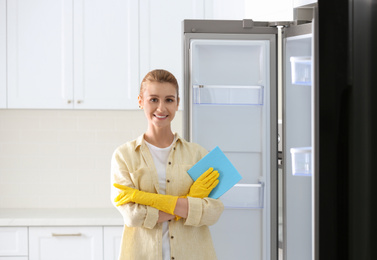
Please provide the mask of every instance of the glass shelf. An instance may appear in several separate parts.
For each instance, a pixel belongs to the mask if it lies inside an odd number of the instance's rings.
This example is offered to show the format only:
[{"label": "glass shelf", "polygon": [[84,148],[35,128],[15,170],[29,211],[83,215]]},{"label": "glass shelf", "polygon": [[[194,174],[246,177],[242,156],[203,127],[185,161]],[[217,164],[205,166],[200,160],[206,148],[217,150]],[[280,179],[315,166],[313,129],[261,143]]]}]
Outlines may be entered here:
[{"label": "glass shelf", "polygon": [[263,183],[257,184],[237,184],[219,198],[223,203],[225,208],[234,209],[263,209]]},{"label": "glass shelf", "polygon": [[242,86],[220,85],[193,85],[193,104],[208,105],[263,105],[263,86]]}]

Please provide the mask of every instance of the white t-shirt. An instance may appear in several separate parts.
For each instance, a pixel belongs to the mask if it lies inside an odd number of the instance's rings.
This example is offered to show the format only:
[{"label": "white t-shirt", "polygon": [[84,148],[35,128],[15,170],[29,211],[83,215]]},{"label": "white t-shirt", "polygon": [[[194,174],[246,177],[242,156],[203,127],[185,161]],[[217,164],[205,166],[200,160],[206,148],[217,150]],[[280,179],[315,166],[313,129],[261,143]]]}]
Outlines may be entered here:
[{"label": "white t-shirt", "polygon": [[[174,142],[168,147],[164,148],[160,148],[153,145],[145,141],[152,155],[157,172],[159,182],[160,194],[166,194],[166,167],[171,149]],[[168,228],[168,221],[163,222],[162,249],[163,260],[170,260],[170,244]]]}]

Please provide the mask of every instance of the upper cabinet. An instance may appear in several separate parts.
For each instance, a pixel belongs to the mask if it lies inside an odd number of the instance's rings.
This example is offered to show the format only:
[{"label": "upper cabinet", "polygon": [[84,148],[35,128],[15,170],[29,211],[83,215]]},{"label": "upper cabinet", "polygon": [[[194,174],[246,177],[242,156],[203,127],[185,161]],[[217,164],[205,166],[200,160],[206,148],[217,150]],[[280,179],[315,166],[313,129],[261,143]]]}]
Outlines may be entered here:
[{"label": "upper cabinet", "polygon": [[8,55],[7,59],[8,67],[8,108],[71,108],[73,105],[73,63],[72,59],[73,45],[73,32],[72,34],[73,10],[72,1],[60,0],[56,1],[42,0],[15,0],[13,1],[7,1],[7,51]]},{"label": "upper cabinet", "polygon": [[205,15],[204,0],[153,0],[140,0],[140,80],[151,70],[156,69],[166,69],[175,75],[178,81],[180,87],[180,96],[182,96],[183,90],[183,77],[182,73],[183,69],[182,50],[182,21],[186,19],[204,19]]},{"label": "upper cabinet", "polygon": [[0,109],[2,108],[6,108],[7,97],[6,84],[6,0],[0,0]]},{"label": "upper cabinet", "polygon": [[[227,1],[222,0],[60,0],[0,0],[0,108],[97,109],[138,109],[137,97],[141,80],[149,70],[162,68],[170,71],[176,76],[183,94],[182,21],[186,19],[253,19],[292,20],[283,18],[291,16],[293,0],[267,0],[263,2],[252,3],[242,0]],[[290,10],[291,14],[281,17],[286,10]],[[280,15],[274,17],[271,12]]]},{"label": "upper cabinet", "polygon": [[139,80],[139,50],[138,1],[130,0],[74,0],[74,53],[73,57],[74,75],[74,90],[75,108],[90,109],[134,109],[138,108],[137,100]]},{"label": "upper cabinet", "polygon": [[130,109],[137,108],[138,56],[138,5],[136,1],[100,0],[87,1],[81,0],[70,1],[66,0],[51,1],[47,0],[16,0],[7,2],[7,22],[8,104],[8,108],[54,108],[63,109],[67,108],[88,109]]}]

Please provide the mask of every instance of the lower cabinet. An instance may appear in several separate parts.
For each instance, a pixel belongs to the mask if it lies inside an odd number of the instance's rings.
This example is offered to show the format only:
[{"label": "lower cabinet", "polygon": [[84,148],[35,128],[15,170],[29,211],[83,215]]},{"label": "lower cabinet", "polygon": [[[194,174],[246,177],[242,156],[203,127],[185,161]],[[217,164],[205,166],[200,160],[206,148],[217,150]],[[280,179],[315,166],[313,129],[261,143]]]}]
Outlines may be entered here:
[{"label": "lower cabinet", "polygon": [[0,260],[70,260],[117,260],[119,255],[120,243],[123,230],[123,226],[95,226],[91,227],[81,226],[77,226],[69,227],[66,226],[62,227],[0,227]]},{"label": "lower cabinet", "polygon": [[0,260],[6,260],[10,259],[15,260],[27,260],[28,250],[28,229],[25,227],[0,227]]},{"label": "lower cabinet", "polygon": [[29,260],[49,260],[53,259],[58,260],[64,260],[68,259],[73,260],[103,260],[103,242],[102,227],[29,227]]},{"label": "lower cabinet", "polygon": [[0,256],[0,260],[28,260],[28,257],[26,256]]},{"label": "lower cabinet", "polygon": [[28,260],[28,257],[26,256],[0,256],[0,260]]},{"label": "lower cabinet", "polygon": [[119,254],[121,242],[121,240],[123,232],[123,227],[121,226],[115,226],[113,227],[104,227],[104,260],[118,260],[119,258]]}]

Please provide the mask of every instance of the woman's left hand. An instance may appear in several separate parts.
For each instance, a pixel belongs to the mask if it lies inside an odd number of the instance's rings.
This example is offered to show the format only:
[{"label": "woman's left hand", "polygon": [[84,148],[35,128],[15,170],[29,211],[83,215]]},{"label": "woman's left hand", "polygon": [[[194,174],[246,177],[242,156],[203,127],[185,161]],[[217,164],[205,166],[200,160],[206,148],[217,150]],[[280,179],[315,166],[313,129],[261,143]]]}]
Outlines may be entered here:
[{"label": "woman's left hand", "polygon": [[114,182],[114,186],[117,188],[123,190],[119,194],[114,200],[114,202],[118,202],[117,205],[117,206],[129,203],[130,202],[134,202],[134,197],[136,193],[139,190],[137,190],[133,188],[115,183]]},{"label": "woman's left hand", "polygon": [[135,203],[153,207],[165,212],[173,215],[176,205],[178,198],[178,196],[159,194],[146,192],[115,183],[113,185],[117,188],[123,191],[116,197],[114,201],[117,202],[117,206],[119,206],[131,202],[135,202]]}]

